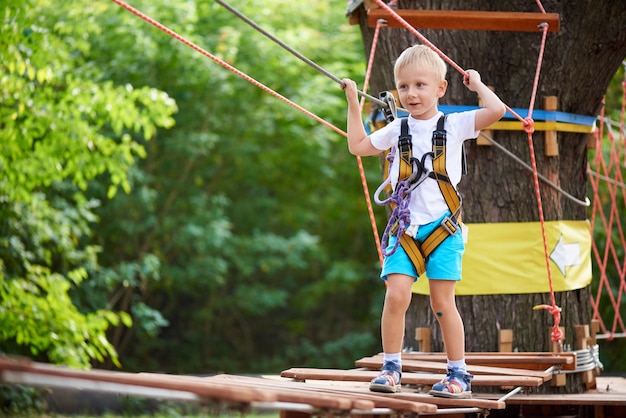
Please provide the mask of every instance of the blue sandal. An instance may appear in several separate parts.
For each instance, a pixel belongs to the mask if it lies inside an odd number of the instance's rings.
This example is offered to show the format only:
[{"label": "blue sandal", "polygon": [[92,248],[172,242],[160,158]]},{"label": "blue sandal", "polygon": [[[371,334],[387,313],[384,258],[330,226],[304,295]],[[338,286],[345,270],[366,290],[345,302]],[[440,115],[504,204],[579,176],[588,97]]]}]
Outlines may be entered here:
[{"label": "blue sandal", "polygon": [[401,388],[400,382],[401,378],[402,370],[400,365],[391,361],[386,361],[383,366],[380,375],[373,379],[370,384],[370,391],[378,392],[391,393],[400,392]]}]

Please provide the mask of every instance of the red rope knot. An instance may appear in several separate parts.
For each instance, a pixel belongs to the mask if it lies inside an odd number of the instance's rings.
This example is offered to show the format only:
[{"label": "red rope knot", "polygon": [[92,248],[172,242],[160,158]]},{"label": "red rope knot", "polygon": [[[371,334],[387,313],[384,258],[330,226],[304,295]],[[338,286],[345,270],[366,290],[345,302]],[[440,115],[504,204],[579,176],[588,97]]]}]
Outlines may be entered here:
[{"label": "red rope knot", "polygon": [[533,306],[533,310],[545,309],[546,310],[553,315],[554,319],[554,325],[551,333],[551,337],[552,341],[557,342],[557,343],[563,339],[563,334],[559,326],[560,324],[561,308],[555,305],[548,305],[545,304],[541,305]]},{"label": "red rope knot", "polygon": [[534,133],[534,121],[532,118],[528,117],[522,120],[522,126],[524,130],[524,131],[530,134]]}]

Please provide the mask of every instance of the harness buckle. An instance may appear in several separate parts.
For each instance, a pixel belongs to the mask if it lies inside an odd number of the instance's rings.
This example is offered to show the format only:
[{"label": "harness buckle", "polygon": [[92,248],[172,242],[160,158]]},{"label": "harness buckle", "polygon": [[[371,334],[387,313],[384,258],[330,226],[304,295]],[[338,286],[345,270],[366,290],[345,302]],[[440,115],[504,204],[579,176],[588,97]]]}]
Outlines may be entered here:
[{"label": "harness buckle", "polygon": [[458,230],[458,228],[459,228],[457,219],[453,215],[449,215],[444,217],[440,224],[450,235],[454,235]]},{"label": "harness buckle", "polygon": [[437,130],[433,132],[432,142],[435,147],[439,147],[440,148],[445,146],[446,142],[446,136],[447,132],[444,130]]},{"label": "harness buckle", "polygon": [[400,153],[400,155],[409,155],[407,154],[411,152],[411,135],[407,135],[409,136],[400,136],[398,142],[398,149]]}]

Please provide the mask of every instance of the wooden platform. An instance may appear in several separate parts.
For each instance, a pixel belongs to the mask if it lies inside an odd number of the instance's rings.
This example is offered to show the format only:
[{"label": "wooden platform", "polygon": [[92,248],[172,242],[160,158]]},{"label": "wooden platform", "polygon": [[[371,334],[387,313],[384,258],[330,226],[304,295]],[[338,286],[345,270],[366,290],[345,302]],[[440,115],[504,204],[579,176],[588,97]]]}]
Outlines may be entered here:
[{"label": "wooden platform", "polygon": [[[377,375],[382,361],[381,355],[363,358],[355,362],[359,369],[350,370],[294,368],[283,371],[280,376],[260,376],[254,377],[223,374],[207,377],[174,375],[155,373],[131,373],[101,370],[84,371],[35,362],[22,358],[0,356],[0,381],[15,384],[120,393],[137,396],[213,404],[244,412],[254,409],[280,410],[283,418],[307,416],[355,415],[396,415],[410,413],[422,416],[455,413],[487,413],[492,410],[505,410],[507,404],[575,402],[596,402],[600,405],[617,405],[626,409],[626,383],[621,390],[610,389],[615,396],[608,401],[601,385],[596,391],[583,395],[514,395],[522,388],[538,387],[551,379],[553,370],[575,364],[575,354],[525,353],[469,353],[467,359],[469,371],[475,375],[473,382],[474,398],[465,400],[438,398],[427,395],[430,386],[443,378],[445,370],[445,357],[439,353],[405,353],[403,357],[403,391],[395,394],[377,394],[369,391],[369,381]],[[485,386],[516,387],[513,392],[502,391],[502,396],[480,393],[480,388]]]}]

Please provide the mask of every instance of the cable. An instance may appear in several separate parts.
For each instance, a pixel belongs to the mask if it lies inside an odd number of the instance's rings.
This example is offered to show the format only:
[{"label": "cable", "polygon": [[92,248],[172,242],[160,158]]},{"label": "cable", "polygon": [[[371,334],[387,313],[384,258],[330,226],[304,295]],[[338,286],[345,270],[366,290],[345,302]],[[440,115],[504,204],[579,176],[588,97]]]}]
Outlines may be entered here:
[{"label": "cable", "polygon": [[[222,0],[214,0],[218,3],[245,22],[256,30],[276,43],[295,56],[315,69],[319,72],[340,85],[343,86],[343,81],[320,66],[311,60],[301,54],[291,47],[262,28],[250,19],[234,8]],[[356,91],[360,96],[368,98],[371,101],[384,107],[388,107],[387,103],[377,98],[358,90]]]}]

